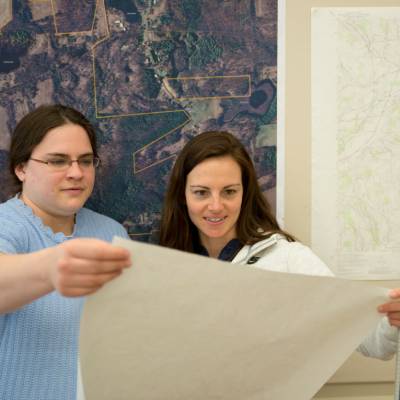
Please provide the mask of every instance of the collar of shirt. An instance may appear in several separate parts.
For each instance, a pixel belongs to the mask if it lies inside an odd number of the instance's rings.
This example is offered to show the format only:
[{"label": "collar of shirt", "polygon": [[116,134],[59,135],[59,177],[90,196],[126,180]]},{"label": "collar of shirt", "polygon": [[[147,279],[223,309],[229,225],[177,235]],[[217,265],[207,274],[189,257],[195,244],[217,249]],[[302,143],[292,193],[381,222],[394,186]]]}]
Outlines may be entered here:
[{"label": "collar of shirt", "polygon": [[[218,257],[219,260],[228,261],[232,261],[236,255],[242,247],[242,245],[239,240],[240,239],[232,239],[227,243],[221,251]],[[206,248],[199,244],[199,245],[195,247],[195,253],[200,255],[209,256],[208,252],[207,252]]]}]

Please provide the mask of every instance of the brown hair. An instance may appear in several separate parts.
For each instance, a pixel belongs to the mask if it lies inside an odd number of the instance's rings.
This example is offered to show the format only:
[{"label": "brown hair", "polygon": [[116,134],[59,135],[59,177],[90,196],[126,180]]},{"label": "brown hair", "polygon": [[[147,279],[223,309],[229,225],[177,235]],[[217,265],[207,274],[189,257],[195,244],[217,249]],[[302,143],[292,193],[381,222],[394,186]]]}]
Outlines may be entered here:
[{"label": "brown hair", "polygon": [[240,165],[242,176],[243,196],[240,214],[237,223],[237,232],[238,238],[242,244],[253,244],[264,239],[274,233],[280,233],[290,241],[295,241],[294,237],[282,230],[273,214],[267,201],[262,193],[258,183],[254,166],[248,153],[240,141],[228,132],[208,131],[198,135],[187,143],[177,158],[172,171],[164,202],[161,220],[159,244],[168,247],[186,251],[193,252],[199,240],[197,229],[190,219],[187,209],[185,197],[186,178],[194,167],[208,158],[215,157],[230,156]]},{"label": "brown hair", "polygon": [[98,157],[95,131],[93,127],[83,114],[72,108],[58,104],[53,105],[43,105],[24,116],[17,125],[12,134],[9,155],[9,170],[14,179],[17,188],[20,192],[22,185],[15,173],[15,168],[20,165],[28,161],[34,149],[43,139],[50,130],[66,124],[73,124],[80,125],[87,133],[93,150],[94,156]]}]

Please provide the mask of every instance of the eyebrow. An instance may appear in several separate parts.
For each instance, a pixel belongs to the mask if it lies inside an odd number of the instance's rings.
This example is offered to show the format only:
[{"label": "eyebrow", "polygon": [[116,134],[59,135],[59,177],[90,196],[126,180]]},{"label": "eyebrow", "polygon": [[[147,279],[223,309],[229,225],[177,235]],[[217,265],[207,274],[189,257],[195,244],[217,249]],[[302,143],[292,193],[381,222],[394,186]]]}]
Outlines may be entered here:
[{"label": "eyebrow", "polygon": [[[209,187],[201,185],[190,185],[190,188],[196,188],[209,189]],[[222,188],[225,189],[233,187],[239,187],[242,185],[240,184],[229,184],[231,185],[227,185]]]},{"label": "eyebrow", "polygon": [[[71,157],[70,156],[64,153],[46,153],[45,156],[62,157],[67,158]],[[88,152],[90,153],[85,153],[78,156],[78,158],[80,158],[88,156],[92,156],[95,154],[92,152]]]}]

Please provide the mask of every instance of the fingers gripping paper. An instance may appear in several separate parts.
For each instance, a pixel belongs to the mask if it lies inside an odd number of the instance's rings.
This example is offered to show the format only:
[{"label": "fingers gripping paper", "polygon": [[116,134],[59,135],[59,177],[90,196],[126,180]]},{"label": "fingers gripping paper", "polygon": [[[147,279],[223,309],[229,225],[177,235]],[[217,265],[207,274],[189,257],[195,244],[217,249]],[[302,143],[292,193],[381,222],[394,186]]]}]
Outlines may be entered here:
[{"label": "fingers gripping paper", "polygon": [[118,238],[114,243],[127,248],[132,252],[133,266],[86,301],[81,328],[80,353],[86,400],[266,400],[309,400],[352,352],[381,317],[375,311],[377,304],[384,302],[386,290],[361,283],[336,279],[270,272],[246,266],[238,266],[208,258]]}]

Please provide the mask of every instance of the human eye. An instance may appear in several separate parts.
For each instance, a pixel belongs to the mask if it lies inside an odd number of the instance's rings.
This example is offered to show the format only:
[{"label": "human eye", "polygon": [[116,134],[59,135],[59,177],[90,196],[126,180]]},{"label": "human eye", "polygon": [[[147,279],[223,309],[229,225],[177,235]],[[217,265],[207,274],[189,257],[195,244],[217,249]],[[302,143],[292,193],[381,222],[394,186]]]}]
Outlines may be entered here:
[{"label": "human eye", "polygon": [[226,196],[230,197],[234,196],[237,192],[237,190],[232,188],[227,188],[226,190],[225,188],[224,194],[225,192]]},{"label": "human eye", "polygon": [[79,159],[78,161],[79,165],[83,167],[88,168],[92,166],[93,166],[94,160],[95,159],[91,156],[87,157],[84,157]]},{"label": "human eye", "polygon": [[206,189],[195,189],[191,192],[196,196],[194,197],[201,198],[205,198],[207,196],[208,192]]},{"label": "human eye", "polygon": [[51,167],[58,168],[63,168],[68,165],[68,160],[64,158],[52,158],[47,161],[47,162]]}]

